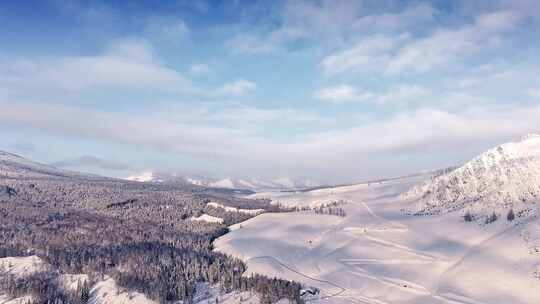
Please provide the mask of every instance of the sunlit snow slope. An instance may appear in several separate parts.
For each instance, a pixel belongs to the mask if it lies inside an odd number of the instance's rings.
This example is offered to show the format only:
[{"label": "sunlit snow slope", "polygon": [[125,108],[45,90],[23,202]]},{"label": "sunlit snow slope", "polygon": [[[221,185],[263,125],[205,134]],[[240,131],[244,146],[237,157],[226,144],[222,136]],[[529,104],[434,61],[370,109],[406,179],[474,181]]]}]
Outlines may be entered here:
[{"label": "sunlit snow slope", "polygon": [[517,215],[526,217],[536,213],[537,206],[540,201],[540,135],[529,135],[516,142],[507,143],[487,151],[460,167],[446,174],[439,175],[412,189],[403,195],[405,199],[419,199],[413,211],[422,214],[443,213],[457,210],[468,211],[481,216],[486,216],[493,212],[504,215],[512,208]]},{"label": "sunlit snow slope", "polygon": [[[441,186],[429,186],[436,190],[444,185],[443,178],[456,172],[470,172],[462,176],[474,176],[476,187],[464,188],[465,193],[473,196],[491,193],[496,181],[502,198],[513,198],[515,192],[525,188],[526,178],[516,182],[504,178],[517,178],[517,172],[532,174],[530,153],[536,145],[537,137],[529,137],[520,142],[504,145],[489,152],[453,172],[434,177],[426,175],[378,182],[292,193],[265,193],[260,195],[286,205],[315,206],[334,201],[345,201],[346,217],[316,214],[312,211],[261,215],[232,227],[232,231],[215,241],[216,249],[236,256],[247,262],[249,273],[254,272],[299,281],[322,290],[319,299],[310,301],[326,303],[368,303],[379,304],[402,303],[430,304],[449,303],[455,304],[540,303],[540,225],[535,215],[522,218],[517,225],[503,217],[488,225],[480,225],[476,222],[465,222],[461,212],[447,212],[456,208],[449,207],[431,215],[411,215],[404,211],[418,208],[418,198],[405,197],[402,193],[434,183]],[[463,200],[463,207],[476,201]],[[507,201],[501,200],[501,204],[506,207]],[[496,206],[497,200],[488,205]]]}]

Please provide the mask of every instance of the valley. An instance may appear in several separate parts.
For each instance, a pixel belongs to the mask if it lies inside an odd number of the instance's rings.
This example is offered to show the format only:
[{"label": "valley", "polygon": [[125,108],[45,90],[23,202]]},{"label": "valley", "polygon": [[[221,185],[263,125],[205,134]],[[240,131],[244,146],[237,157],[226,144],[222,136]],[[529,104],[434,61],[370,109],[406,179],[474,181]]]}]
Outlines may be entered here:
[{"label": "valley", "polygon": [[[486,198],[496,194],[502,199],[500,205],[491,200],[482,201],[473,197],[477,192],[464,192],[460,200],[455,202],[459,207],[452,207],[449,200],[442,210],[450,209],[454,212],[410,213],[425,201],[428,207],[432,196],[412,197],[411,193],[435,185],[464,170],[458,169],[389,180],[291,193],[258,193],[250,197],[269,198],[277,205],[315,207],[338,201],[346,202],[342,207],[348,216],[342,218],[337,216],[316,214],[311,211],[281,214],[264,214],[232,227],[232,231],[215,242],[216,250],[238,257],[247,262],[247,273],[263,273],[276,277],[292,279],[321,290],[321,294],[311,301],[326,303],[464,303],[468,304],[491,303],[536,303],[540,301],[538,270],[540,258],[536,249],[540,224],[535,192],[527,192],[531,200],[509,199],[505,191],[514,194],[516,185],[523,185],[517,175],[507,179],[499,173],[519,170],[526,182],[540,173],[540,167],[527,165],[526,169],[518,169],[523,163],[523,157],[517,157],[513,164],[508,157],[501,157],[501,161],[495,161],[488,165],[471,169],[478,174],[460,176],[463,184],[467,184],[473,178],[485,183],[490,180],[481,176],[488,174],[493,179],[506,181],[496,189],[488,184],[480,190]],[[521,141],[493,149],[503,155],[505,149],[524,155],[528,161],[537,156],[540,139],[528,136]],[[524,216],[510,220],[505,217],[510,207]],[[495,211],[499,219],[486,225],[483,218]],[[473,212],[476,220],[468,222],[464,220],[464,212]],[[452,193],[454,186],[450,186],[441,193]],[[465,164],[463,168],[470,168],[471,164]],[[484,155],[492,155],[491,149]],[[534,189],[534,182],[529,189]]]},{"label": "valley", "polygon": [[0,304],[540,304],[540,0],[126,0],[0,0]]},{"label": "valley", "polygon": [[534,181],[540,174],[536,160],[540,153],[540,137],[528,136],[487,151],[462,166],[407,176],[338,186],[282,191],[238,192],[171,181],[143,182],[121,180],[62,170],[30,161],[9,153],[1,153],[0,167],[2,174],[1,203],[0,288],[4,289],[0,304],[16,304],[29,300],[54,298],[61,303],[128,303],[245,303],[336,303],[393,304],[412,303],[443,304],[540,303],[540,223],[537,185]]}]

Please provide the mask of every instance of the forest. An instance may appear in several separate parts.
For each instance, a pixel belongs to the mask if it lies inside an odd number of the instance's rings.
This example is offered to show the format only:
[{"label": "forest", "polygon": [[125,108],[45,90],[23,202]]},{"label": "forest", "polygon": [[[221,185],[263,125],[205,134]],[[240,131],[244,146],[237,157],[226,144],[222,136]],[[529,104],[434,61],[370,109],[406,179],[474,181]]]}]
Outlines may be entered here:
[{"label": "forest", "polygon": [[[249,277],[242,276],[246,268],[243,262],[232,257],[213,251],[212,241],[228,232],[227,226],[247,219],[253,216],[245,213],[233,212],[207,206],[207,202],[214,201],[224,205],[247,209],[262,209],[275,212],[287,211],[272,205],[267,201],[249,200],[234,197],[222,192],[178,184],[140,183],[107,178],[68,176],[49,176],[45,174],[7,174],[0,177],[0,257],[37,255],[53,268],[24,278],[0,274],[0,292],[15,296],[31,293],[36,303],[87,303],[90,284],[81,285],[76,292],[63,291],[57,285],[57,277],[62,274],[87,274],[93,281],[105,275],[114,278],[118,285],[125,289],[141,292],[159,303],[190,302],[194,295],[196,282],[206,282],[219,285],[226,292],[236,290],[259,292],[262,303],[273,303],[285,298],[294,303],[300,303],[300,284],[258,275]],[[198,217],[202,212],[225,219],[222,224],[190,221],[190,217]]]}]

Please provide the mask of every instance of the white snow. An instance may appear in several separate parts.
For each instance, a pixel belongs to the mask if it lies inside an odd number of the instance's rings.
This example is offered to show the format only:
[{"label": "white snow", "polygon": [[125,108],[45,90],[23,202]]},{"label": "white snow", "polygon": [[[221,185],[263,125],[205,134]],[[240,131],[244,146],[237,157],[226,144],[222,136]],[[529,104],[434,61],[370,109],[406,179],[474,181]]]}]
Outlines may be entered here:
[{"label": "white snow", "polygon": [[88,275],[84,274],[61,274],[59,277],[60,282],[64,287],[67,290],[76,291],[79,286],[79,285],[84,284],[84,283],[89,281],[89,279]]},{"label": "white snow", "polygon": [[[43,260],[36,256],[28,256],[26,257],[10,257],[0,258],[0,275],[13,275],[18,278],[26,277],[36,273],[50,269],[50,265],[46,264]],[[60,276],[60,279],[66,288],[74,291],[77,287],[78,281],[82,282],[89,279],[86,275],[73,275],[65,274]],[[28,295],[17,298],[12,298],[6,295],[0,295],[0,304],[25,304],[32,300],[32,296]]]},{"label": "white snow", "polygon": [[[273,204],[279,204],[286,207],[308,207],[313,208],[327,205],[339,201],[343,201],[347,202],[355,198],[358,193],[366,193],[367,190],[378,185],[396,185],[402,192],[412,185],[410,181],[403,183],[406,178],[398,178],[396,179],[383,180],[374,182],[368,182],[337,187],[328,187],[310,191],[282,192],[269,191],[256,193],[248,196],[246,198],[259,199],[271,199]],[[425,178],[430,175],[427,172],[426,174],[411,178],[414,182],[415,180]]]},{"label": "white snow", "polygon": [[197,283],[196,289],[196,293],[194,297],[193,302],[197,304],[213,304],[217,303],[226,304],[236,304],[240,303],[249,304],[260,304],[260,299],[256,293],[252,292],[245,292],[235,291],[228,293],[224,293],[220,292],[219,287],[210,285],[207,283]]},{"label": "white snow", "polygon": [[277,179],[271,181],[267,181],[259,179],[240,179],[228,177],[220,179],[197,176],[184,176],[177,174],[170,174],[162,172],[156,172],[148,170],[143,172],[131,175],[124,179],[141,182],[183,182],[198,186],[218,188],[233,189],[239,189],[256,191],[277,190],[281,190],[300,189],[317,186],[317,183],[306,179],[294,179],[286,177]]},{"label": "white snow", "polygon": [[223,209],[228,212],[238,212],[242,213],[255,215],[258,214],[265,212],[265,210],[263,209],[240,209],[235,207],[225,206],[219,203],[214,202],[210,202],[206,205],[216,208],[220,208]]},{"label": "white snow", "polygon": [[204,221],[210,223],[223,223],[223,219],[218,217],[210,216],[212,215],[203,214],[198,217],[192,217],[191,220],[194,221]]},{"label": "white snow", "polygon": [[17,277],[23,277],[31,275],[38,272],[47,270],[48,266],[43,260],[36,256],[28,256],[26,257],[10,257],[0,258],[0,267],[5,273],[9,275],[11,274]]},{"label": "white snow", "polygon": [[222,188],[235,188],[235,183],[230,178],[226,178],[226,179],[216,181],[208,184],[209,187]]},{"label": "white snow", "polygon": [[0,304],[24,304],[31,303],[31,302],[33,299],[33,297],[29,295],[21,297],[16,298],[12,298],[6,295],[0,295]]},{"label": "white snow", "polygon": [[411,200],[420,199],[411,212],[430,213],[442,213],[465,209],[475,214],[486,215],[494,212],[505,217],[509,209],[513,209],[517,213],[524,212],[524,217],[536,213],[537,203],[540,198],[540,136],[534,135],[525,136],[521,141],[504,144],[489,150],[460,167],[448,173],[433,178],[405,193],[403,197]]},{"label": "white snow", "polygon": [[143,294],[138,292],[128,291],[123,291],[118,287],[113,279],[109,277],[105,277],[104,280],[100,281],[91,288],[90,293],[91,297],[89,303],[92,304],[155,304],[156,302],[149,299]]},{"label": "white snow", "polygon": [[430,216],[412,216],[404,214],[402,209],[414,206],[416,201],[404,200],[400,194],[429,176],[419,176],[382,182],[293,193],[265,193],[266,196],[287,205],[311,205],[338,200],[349,201],[343,207],[348,215],[344,218],[303,212],[271,214],[267,213],[231,227],[231,232],[215,241],[216,250],[236,256],[246,261],[248,268],[246,275],[257,273],[298,281],[321,290],[321,303],[358,303],[389,304],[393,303],[444,304],[540,303],[540,280],[534,276],[537,270],[540,275],[540,254],[534,254],[540,235],[538,220],[534,217],[515,225],[510,225],[501,220],[486,226],[464,222],[459,212]]},{"label": "white snow", "polygon": [[156,180],[156,175],[154,172],[150,171],[146,171],[139,174],[128,176],[126,179],[128,180],[142,182],[158,182],[161,180],[157,179]]},{"label": "white snow", "polygon": [[202,180],[193,178],[188,178],[190,177],[186,178],[186,180],[187,182],[192,184],[195,185],[200,186],[204,186],[205,184]]}]

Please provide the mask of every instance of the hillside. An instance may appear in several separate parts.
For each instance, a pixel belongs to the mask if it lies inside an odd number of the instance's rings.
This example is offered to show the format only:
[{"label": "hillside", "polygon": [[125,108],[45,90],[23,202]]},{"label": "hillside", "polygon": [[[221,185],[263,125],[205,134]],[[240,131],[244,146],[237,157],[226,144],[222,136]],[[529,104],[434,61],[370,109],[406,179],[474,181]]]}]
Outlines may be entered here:
[{"label": "hillside", "polygon": [[[216,250],[236,256],[246,262],[248,273],[259,273],[302,282],[305,286],[319,288],[320,294],[313,303],[421,304],[475,304],[514,303],[533,304],[540,303],[540,254],[540,223],[534,216],[521,220],[519,225],[508,225],[506,219],[489,225],[479,225],[465,222],[460,213],[453,212],[432,216],[414,216],[403,213],[402,209],[413,209],[418,201],[403,199],[402,192],[439,178],[427,174],[383,181],[297,192],[264,193],[264,197],[288,206],[311,207],[295,213],[267,213],[231,227],[232,231],[215,241]],[[318,212],[318,206],[336,201],[343,202],[345,217]],[[444,171],[433,175],[445,176]]]},{"label": "hillside", "polygon": [[529,135],[524,137],[519,141],[503,144],[487,151],[476,157],[462,166],[450,172],[436,176],[419,185],[414,187],[402,196],[406,199],[419,201],[411,211],[418,214],[437,214],[455,211],[469,212],[479,216],[486,216],[494,212],[500,215],[505,215],[511,209],[519,216],[525,217],[536,213],[540,199],[540,135]]},{"label": "hillside", "polygon": [[107,178],[85,173],[75,172],[58,168],[32,161],[15,154],[3,151],[0,151],[0,178],[47,178],[51,179],[62,178],[72,178],[92,180],[101,179],[107,179]]},{"label": "hillside", "polygon": [[[85,275],[95,278],[111,277],[93,288],[96,303],[112,304],[120,301],[129,302],[128,294],[140,294],[139,299],[148,299],[154,302],[190,302],[196,295],[197,282],[205,282],[229,293],[253,292],[275,302],[284,298],[295,299],[299,297],[300,284],[281,280],[272,280],[264,276],[248,278],[242,276],[245,266],[241,261],[213,251],[213,240],[228,232],[227,226],[244,221],[259,213],[278,209],[267,202],[243,199],[197,186],[174,183],[142,183],[62,170],[28,160],[10,153],[1,153],[0,158],[0,259],[7,261],[6,266],[0,266],[0,302],[16,303],[20,300],[26,302],[26,296],[31,295],[35,303],[63,303],[82,304],[83,290],[73,293],[58,287],[58,279],[70,274]],[[41,261],[50,266],[45,269],[33,266],[25,257],[36,256],[29,261]],[[110,297],[115,290],[127,291],[122,301]],[[22,278],[13,278],[15,273],[30,273]],[[28,272],[40,268],[35,274]],[[252,212],[238,212],[245,209]]]}]

